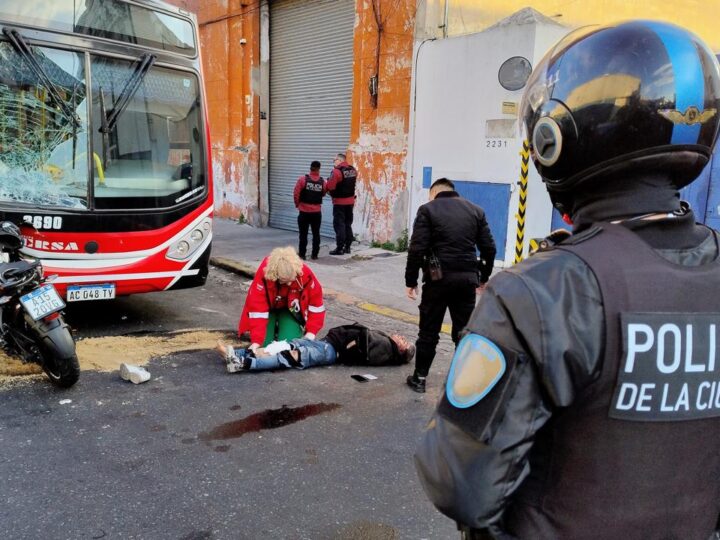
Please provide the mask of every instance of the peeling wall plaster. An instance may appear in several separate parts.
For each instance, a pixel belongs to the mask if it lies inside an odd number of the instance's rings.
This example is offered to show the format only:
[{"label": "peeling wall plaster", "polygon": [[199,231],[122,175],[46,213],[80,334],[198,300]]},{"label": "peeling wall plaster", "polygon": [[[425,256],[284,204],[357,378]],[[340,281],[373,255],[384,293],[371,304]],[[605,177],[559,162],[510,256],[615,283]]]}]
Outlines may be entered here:
[{"label": "peeling wall plaster", "polygon": [[[367,88],[369,79],[375,71],[377,30],[371,3],[367,0],[357,0],[354,42],[354,86],[349,160],[359,169],[358,199],[356,207],[357,232],[362,238],[382,241],[395,240],[408,227],[407,154],[413,41],[416,5],[415,0],[379,0],[385,31],[382,37],[379,71],[379,92],[377,108],[372,106]],[[213,153],[213,168],[217,215],[235,219],[242,215],[253,224],[261,225],[264,219],[258,210],[260,194],[258,182],[260,126],[259,107],[261,53],[266,55],[267,43],[261,48],[260,12],[242,5],[239,0],[174,0],[176,4],[189,9],[196,6],[200,28]],[[241,37],[247,41],[244,45],[234,45]]]},{"label": "peeling wall plaster", "polygon": [[371,2],[364,0],[358,0],[356,7],[358,15],[355,38],[355,81],[353,93],[353,113],[350,150],[352,159],[359,172],[358,200],[356,207],[356,219],[362,227],[358,231],[361,237],[382,242],[396,240],[408,226],[407,159],[412,67],[413,36],[415,23],[415,2],[404,0],[393,3],[387,0],[380,2],[380,13],[385,31],[381,37],[377,107],[374,107],[367,89],[369,79],[376,72],[377,28]]}]

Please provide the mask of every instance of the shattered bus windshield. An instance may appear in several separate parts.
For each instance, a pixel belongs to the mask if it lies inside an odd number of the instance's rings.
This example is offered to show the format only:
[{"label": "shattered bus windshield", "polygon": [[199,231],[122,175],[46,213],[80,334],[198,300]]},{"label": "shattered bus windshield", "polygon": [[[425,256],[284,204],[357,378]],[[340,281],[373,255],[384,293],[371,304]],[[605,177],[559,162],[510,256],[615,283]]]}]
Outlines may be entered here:
[{"label": "shattered bus windshield", "polygon": [[[0,42],[0,204],[7,202],[72,209],[83,209],[87,207],[87,180],[88,176],[86,90],[84,67],[84,55],[47,48],[32,47],[32,55],[55,89],[55,98],[26,59],[9,42]],[[58,106],[56,99],[61,100],[65,106]],[[67,115],[62,108],[73,113]]]},{"label": "shattered bus windshield", "polygon": [[[7,203],[78,210],[110,210],[170,208],[201,195],[205,190],[204,160],[198,78],[192,73],[153,66],[151,62],[127,60],[90,55],[92,88],[86,86],[85,54],[40,47],[30,47],[21,54],[16,45],[0,40],[0,205]],[[88,137],[88,109],[92,116],[92,137]],[[94,183],[88,183],[91,170]]]}]

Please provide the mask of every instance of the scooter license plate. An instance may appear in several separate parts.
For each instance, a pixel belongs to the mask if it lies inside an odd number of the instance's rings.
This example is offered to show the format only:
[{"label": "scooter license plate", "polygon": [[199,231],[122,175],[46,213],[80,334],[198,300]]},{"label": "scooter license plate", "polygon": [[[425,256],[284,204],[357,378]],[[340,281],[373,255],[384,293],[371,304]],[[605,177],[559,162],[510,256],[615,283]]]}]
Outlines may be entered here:
[{"label": "scooter license plate", "polygon": [[27,312],[34,320],[38,320],[52,313],[60,310],[64,308],[65,304],[57,292],[52,284],[47,284],[27,294],[20,297],[20,301]]}]

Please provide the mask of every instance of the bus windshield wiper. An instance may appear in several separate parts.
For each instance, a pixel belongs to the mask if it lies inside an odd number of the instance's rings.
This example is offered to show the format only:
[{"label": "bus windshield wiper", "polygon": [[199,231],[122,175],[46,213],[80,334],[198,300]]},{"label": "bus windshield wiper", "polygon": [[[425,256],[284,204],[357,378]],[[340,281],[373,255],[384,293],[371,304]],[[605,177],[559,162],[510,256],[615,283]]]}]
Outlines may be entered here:
[{"label": "bus windshield wiper", "polygon": [[140,57],[136,63],[134,72],[127,81],[108,115],[102,114],[102,121],[101,132],[108,134],[112,131],[120,116],[127,107],[130,101],[137,91],[145,76],[155,61],[156,57],[150,53],[145,53]]},{"label": "bus windshield wiper", "polygon": [[76,129],[80,126],[80,119],[71,107],[60,97],[60,93],[57,88],[38,61],[20,33],[16,30],[4,27],[3,32],[17,52],[22,56],[42,85],[48,92],[49,97],[61,110],[64,116],[70,120],[73,124],[73,128]]}]

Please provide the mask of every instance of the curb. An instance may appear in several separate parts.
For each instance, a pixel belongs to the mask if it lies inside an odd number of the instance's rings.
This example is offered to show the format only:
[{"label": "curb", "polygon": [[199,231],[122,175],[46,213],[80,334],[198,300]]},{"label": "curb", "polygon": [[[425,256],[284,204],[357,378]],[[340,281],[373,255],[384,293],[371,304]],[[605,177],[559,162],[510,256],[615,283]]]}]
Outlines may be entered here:
[{"label": "curb", "polygon": [[[390,307],[370,303],[344,293],[340,293],[328,288],[324,288],[324,292],[336,300],[346,304],[353,305],[365,311],[408,323],[419,325],[419,317]],[[254,278],[257,268],[249,264],[224,257],[211,257],[209,261],[211,265],[236,274],[252,279]],[[441,328],[441,333],[451,335],[451,326],[447,324],[443,324]]]},{"label": "curb", "polygon": [[258,267],[254,267],[246,263],[222,257],[211,257],[209,261],[211,265],[236,274],[253,279]]}]

